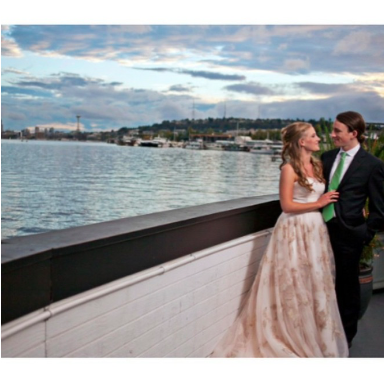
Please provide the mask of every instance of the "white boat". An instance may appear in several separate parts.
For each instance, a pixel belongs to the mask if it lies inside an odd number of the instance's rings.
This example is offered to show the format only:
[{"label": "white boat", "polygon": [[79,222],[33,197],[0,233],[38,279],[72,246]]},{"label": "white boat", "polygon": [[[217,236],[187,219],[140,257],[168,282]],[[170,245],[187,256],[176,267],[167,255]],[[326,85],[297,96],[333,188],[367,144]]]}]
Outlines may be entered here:
[{"label": "white boat", "polygon": [[204,149],[204,145],[202,141],[198,140],[199,141],[191,141],[187,143],[184,147],[186,149],[199,150]]},{"label": "white boat", "polygon": [[271,148],[273,147],[267,146],[255,146],[254,148],[250,149],[250,151],[248,152],[255,154],[272,155],[276,154],[274,149]]},{"label": "white boat", "polygon": [[249,148],[249,152],[254,154],[273,155],[277,155],[281,154],[282,150],[282,143],[277,143],[270,140],[260,140],[256,141],[253,141],[247,142],[247,144]]},{"label": "white boat", "polygon": [[241,145],[237,143],[233,143],[231,144],[226,146],[225,149],[227,151],[241,152],[248,151],[247,147],[243,145]]},{"label": "white boat", "polygon": [[118,143],[121,145],[134,146],[139,146],[141,142],[141,139],[137,137],[135,137],[123,136],[122,140]]},{"label": "white boat", "polygon": [[224,149],[223,145],[217,142],[212,142],[214,143],[207,143],[205,144],[205,148],[208,150],[214,150],[223,151]]},{"label": "white boat", "polygon": [[283,150],[283,145],[281,144],[275,144],[270,147],[273,149],[274,153],[274,155],[281,155],[281,154]]},{"label": "white boat", "polygon": [[220,145],[222,148],[222,150],[229,151],[233,151],[237,152],[242,151],[246,151],[248,150],[246,146],[246,145],[241,142],[232,140],[219,140],[221,141],[216,141],[216,144]]},{"label": "white boat", "polygon": [[169,147],[176,148],[183,148],[183,142],[182,142],[173,141],[169,142]]}]

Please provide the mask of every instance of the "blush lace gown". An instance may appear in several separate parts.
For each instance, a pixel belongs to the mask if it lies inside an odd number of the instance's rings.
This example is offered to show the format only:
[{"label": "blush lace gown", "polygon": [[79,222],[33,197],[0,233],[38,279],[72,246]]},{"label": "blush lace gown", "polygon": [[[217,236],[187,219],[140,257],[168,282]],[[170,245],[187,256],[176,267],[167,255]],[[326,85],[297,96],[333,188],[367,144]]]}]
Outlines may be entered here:
[{"label": "blush lace gown", "polygon": [[[210,357],[348,357],[348,347],[338,310],[334,286],[334,260],[326,226],[319,211],[296,214],[281,213],[259,267],[257,275],[238,318],[225,334]],[[294,185],[294,201],[302,203],[316,201],[324,191],[324,185],[313,179],[308,179],[315,190],[311,192],[296,183]]]}]

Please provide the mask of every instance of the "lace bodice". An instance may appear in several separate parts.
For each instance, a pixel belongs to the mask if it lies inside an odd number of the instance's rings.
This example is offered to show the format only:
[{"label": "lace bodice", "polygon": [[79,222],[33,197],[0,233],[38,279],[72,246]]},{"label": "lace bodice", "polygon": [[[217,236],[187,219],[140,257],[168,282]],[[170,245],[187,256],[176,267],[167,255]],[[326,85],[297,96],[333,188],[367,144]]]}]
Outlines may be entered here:
[{"label": "lace bodice", "polygon": [[294,183],[293,197],[293,201],[301,203],[312,202],[317,201],[318,199],[323,193],[325,189],[325,184],[323,183],[318,182],[317,180],[312,178],[308,178],[308,180],[312,186],[314,190],[311,192],[307,189],[303,187],[297,182]]}]

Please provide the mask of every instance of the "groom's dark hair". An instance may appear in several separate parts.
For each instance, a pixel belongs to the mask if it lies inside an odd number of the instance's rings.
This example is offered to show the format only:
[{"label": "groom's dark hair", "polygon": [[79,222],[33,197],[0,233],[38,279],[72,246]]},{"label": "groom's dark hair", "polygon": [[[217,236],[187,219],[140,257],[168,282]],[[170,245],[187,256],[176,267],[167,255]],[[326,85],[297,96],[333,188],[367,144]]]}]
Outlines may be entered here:
[{"label": "groom's dark hair", "polygon": [[347,126],[350,132],[355,131],[357,132],[357,138],[360,143],[363,143],[365,139],[364,134],[366,128],[366,124],[361,114],[358,113],[353,111],[346,111],[348,112],[343,112],[337,115],[336,119]]}]

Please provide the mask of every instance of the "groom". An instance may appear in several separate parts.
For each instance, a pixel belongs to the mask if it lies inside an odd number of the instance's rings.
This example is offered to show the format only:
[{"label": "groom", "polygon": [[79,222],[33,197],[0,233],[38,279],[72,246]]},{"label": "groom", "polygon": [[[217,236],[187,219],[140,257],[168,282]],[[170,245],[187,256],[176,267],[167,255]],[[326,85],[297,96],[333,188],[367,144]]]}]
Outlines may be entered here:
[{"label": "groom", "polygon": [[[377,231],[384,229],[384,163],[364,150],[360,145],[364,140],[365,122],[362,116],[357,112],[350,111],[337,114],[331,136],[337,149],[326,152],[321,157],[323,164],[324,176],[327,182],[327,189],[337,189],[339,193],[339,198],[337,202],[328,208],[328,206],[323,209],[323,215],[327,225],[334,254],[336,269],[336,293],[341,317],[349,346],[357,331],[357,326],[360,304],[359,261],[364,245],[368,245]],[[368,219],[364,218],[363,211],[367,198],[369,211]]]}]

